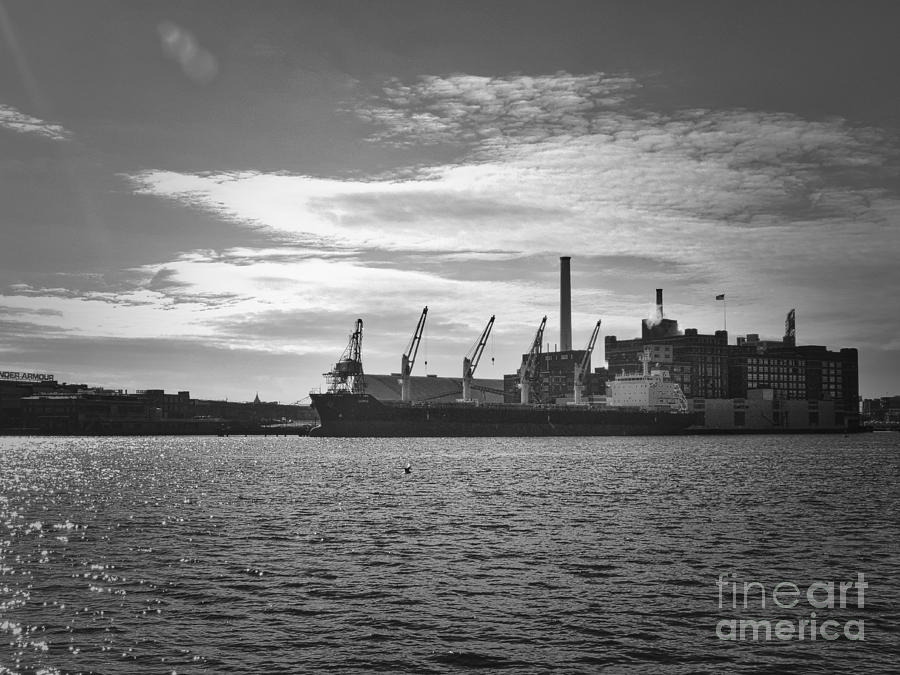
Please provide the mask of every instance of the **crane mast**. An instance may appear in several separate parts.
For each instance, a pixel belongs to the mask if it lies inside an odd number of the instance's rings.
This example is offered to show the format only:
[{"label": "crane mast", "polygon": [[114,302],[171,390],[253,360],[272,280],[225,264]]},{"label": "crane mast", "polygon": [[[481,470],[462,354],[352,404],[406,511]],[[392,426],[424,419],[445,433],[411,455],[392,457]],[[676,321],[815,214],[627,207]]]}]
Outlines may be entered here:
[{"label": "crane mast", "polygon": [[601,320],[598,320],[594,328],[584,355],[580,363],[576,365],[574,381],[574,402],[576,405],[582,403],[584,374],[588,367],[591,357],[601,326]]},{"label": "crane mast", "polygon": [[523,362],[519,370],[520,398],[521,403],[526,404],[531,402],[531,388],[536,376],[535,370],[541,350],[542,340],[547,318],[548,317],[544,316],[536,333],[530,349]]},{"label": "crane mast", "polygon": [[401,401],[411,401],[410,380],[412,371],[423,332],[428,309],[427,305],[423,310],[412,338],[405,352],[403,353],[401,361]]},{"label": "crane mast", "polygon": [[489,320],[478,341],[463,359],[463,383],[462,401],[471,401],[471,386],[475,371],[477,367],[491,331],[495,318],[493,314]]},{"label": "crane mast", "polygon": [[338,362],[334,365],[332,370],[324,375],[328,384],[328,393],[365,393],[365,381],[362,363],[362,343],[363,323],[362,319],[357,319],[354,331],[351,335],[347,346]]}]

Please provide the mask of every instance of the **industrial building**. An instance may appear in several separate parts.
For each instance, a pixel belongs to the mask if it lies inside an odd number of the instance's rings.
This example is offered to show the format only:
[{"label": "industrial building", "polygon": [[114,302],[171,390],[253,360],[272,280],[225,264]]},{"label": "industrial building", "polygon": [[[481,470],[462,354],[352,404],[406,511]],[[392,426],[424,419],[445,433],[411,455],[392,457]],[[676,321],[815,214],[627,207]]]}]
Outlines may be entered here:
[{"label": "industrial building", "polygon": [[315,413],[309,406],[289,405],[261,402],[258,398],[252,403],[191,399],[188,390],[170,394],[160,389],[139,390],[131,393],[121,390],[57,382],[52,375],[1,371],[0,376],[0,434],[16,434],[66,435],[73,434],[104,435],[150,435],[238,433],[267,433],[266,427],[283,420],[293,420],[298,428],[316,421]]},{"label": "industrial building", "polygon": [[[585,360],[586,350],[575,350],[569,349],[562,351],[543,351],[536,355],[534,382],[532,386],[532,402],[561,402],[572,399],[575,385],[576,365]],[[511,403],[520,402],[520,376],[516,374],[506,374],[503,381],[504,397],[505,402]],[[587,356],[587,377],[590,378],[590,356]],[[589,390],[586,395],[589,396],[600,392]],[[524,354],[523,361],[529,356]]]},{"label": "industrial building", "polygon": [[[595,405],[604,405],[609,383],[620,375],[640,372],[646,350],[655,369],[665,370],[682,391],[695,418],[697,431],[746,432],[789,432],[854,430],[859,428],[858,352],[850,347],[834,351],[818,345],[796,345],[795,310],[789,311],[781,341],[762,341],[757,334],[736,337],[736,344],[729,344],[729,333],[723,329],[704,335],[694,328],[680,329],[678,321],[665,315],[662,289],[656,289],[656,315],[641,322],[640,338],[621,340],[611,334],[603,340],[608,368],[587,369],[581,385],[585,399]],[[536,402],[557,403],[572,401],[578,364],[585,356],[586,350],[572,350],[570,258],[562,257],[560,268],[560,350],[542,352],[536,356],[535,379],[531,388]],[[507,402],[516,401],[522,380],[521,371],[503,378]],[[522,354],[523,365],[530,355]]]},{"label": "industrial building", "polygon": [[764,341],[756,334],[737,337],[736,344],[730,345],[725,330],[705,335],[692,328],[680,331],[677,321],[664,317],[663,290],[657,289],[656,317],[642,321],[642,338],[619,340],[614,336],[605,336],[605,348],[611,376],[623,372],[631,372],[640,366],[639,357],[646,345],[656,350],[654,360],[661,367],[669,369],[673,379],[680,384],[702,427],[720,430],[785,430],[789,431],[855,429],[859,424],[858,352],[850,347],[834,351],[818,345],[795,345],[795,310],[789,311],[785,324],[785,335],[781,341]]}]

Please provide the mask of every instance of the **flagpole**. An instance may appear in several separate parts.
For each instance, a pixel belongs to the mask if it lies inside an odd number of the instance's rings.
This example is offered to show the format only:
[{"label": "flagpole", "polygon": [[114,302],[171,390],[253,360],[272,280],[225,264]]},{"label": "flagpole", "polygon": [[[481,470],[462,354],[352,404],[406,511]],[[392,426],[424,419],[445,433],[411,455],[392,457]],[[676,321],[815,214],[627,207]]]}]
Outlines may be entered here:
[{"label": "flagpole", "polygon": [[725,293],[719,294],[715,296],[715,300],[718,301],[720,300],[723,301],[723,317],[724,329],[727,333],[727,303]]}]

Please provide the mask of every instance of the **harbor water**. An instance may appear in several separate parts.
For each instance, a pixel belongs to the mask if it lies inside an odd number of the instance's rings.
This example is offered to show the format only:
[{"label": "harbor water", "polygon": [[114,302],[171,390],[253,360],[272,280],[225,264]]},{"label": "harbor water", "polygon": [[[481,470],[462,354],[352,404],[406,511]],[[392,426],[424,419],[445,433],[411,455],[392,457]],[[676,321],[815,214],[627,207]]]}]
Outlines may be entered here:
[{"label": "harbor water", "polygon": [[549,673],[896,672],[900,649],[900,433],[858,435],[520,439],[321,439],[290,437],[0,438],[0,673],[130,673],[467,672]]}]

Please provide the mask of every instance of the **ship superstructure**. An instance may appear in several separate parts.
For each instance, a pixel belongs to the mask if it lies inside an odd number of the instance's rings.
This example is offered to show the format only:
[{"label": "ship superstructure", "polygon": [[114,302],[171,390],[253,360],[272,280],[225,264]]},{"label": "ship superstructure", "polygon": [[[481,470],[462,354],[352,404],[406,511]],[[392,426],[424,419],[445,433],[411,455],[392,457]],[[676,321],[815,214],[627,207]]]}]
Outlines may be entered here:
[{"label": "ship superstructure", "polygon": [[642,364],[642,372],[629,374],[625,373],[619,375],[613,380],[607,383],[607,405],[613,408],[634,409],[648,411],[668,411],[687,412],[688,404],[679,384],[670,379],[669,372],[661,369],[650,369],[651,350],[646,347],[640,357]]}]

